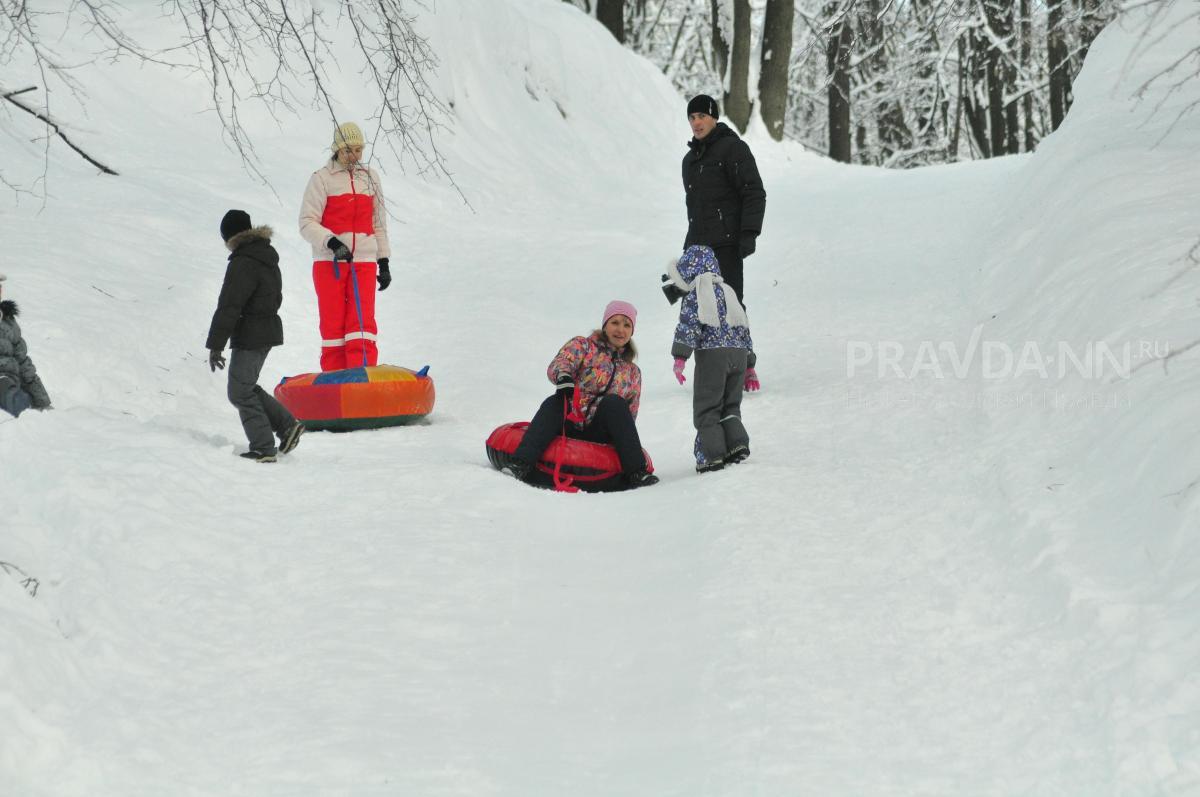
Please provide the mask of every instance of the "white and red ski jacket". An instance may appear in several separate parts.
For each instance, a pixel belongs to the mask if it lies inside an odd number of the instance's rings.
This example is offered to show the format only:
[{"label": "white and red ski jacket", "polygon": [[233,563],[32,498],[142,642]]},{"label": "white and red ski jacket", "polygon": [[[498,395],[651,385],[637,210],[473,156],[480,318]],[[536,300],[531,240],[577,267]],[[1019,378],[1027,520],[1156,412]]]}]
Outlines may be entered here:
[{"label": "white and red ski jacket", "polygon": [[330,261],[334,257],[326,242],[335,236],[352,251],[355,262],[372,262],[390,255],[381,182],[376,171],[357,163],[352,171],[334,160],[312,174],[305,191],[299,219],[301,235],[312,245],[313,261]]}]

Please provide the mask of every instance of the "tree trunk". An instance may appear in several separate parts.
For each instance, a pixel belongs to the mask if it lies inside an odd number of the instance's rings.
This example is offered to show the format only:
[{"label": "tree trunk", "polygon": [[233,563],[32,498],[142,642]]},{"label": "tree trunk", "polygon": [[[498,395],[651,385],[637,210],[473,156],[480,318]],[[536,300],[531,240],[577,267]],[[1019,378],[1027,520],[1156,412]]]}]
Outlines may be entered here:
[{"label": "tree trunk", "polygon": [[964,41],[961,36],[956,43],[959,57],[957,75],[957,95],[953,129],[950,142],[950,155],[957,160],[961,130],[961,123],[964,113],[964,98],[967,68]]},{"label": "tree trunk", "polygon": [[1001,80],[1002,67],[999,62],[999,51],[994,47],[989,47],[986,59],[987,103],[987,111],[989,130],[989,142],[990,150],[993,155],[1001,155],[1005,153],[1005,120],[1003,98],[1003,88]]},{"label": "tree trunk", "polygon": [[[1009,81],[1010,69],[1005,60],[1003,51],[989,40],[985,60],[985,71],[987,83],[988,115],[990,130],[990,143],[992,157],[1006,154],[1010,151],[1008,146],[1011,136],[1008,129],[1008,113],[1004,100]],[[986,0],[983,4],[987,23],[996,39],[1006,42],[1011,41],[1011,7],[1002,0]]]},{"label": "tree trunk", "polygon": [[752,110],[749,94],[749,62],[751,46],[751,16],[749,0],[733,0],[733,39],[729,69],[728,90],[724,96],[723,111],[727,119],[741,131],[745,131],[748,125]]},{"label": "tree trunk", "polygon": [[711,0],[712,48],[714,66],[723,85],[728,69],[729,53],[729,46],[722,32],[720,17],[721,0]]},{"label": "tree trunk", "polygon": [[597,18],[614,36],[620,43],[625,44],[624,8],[625,0],[597,0]]},{"label": "tree trunk", "polygon": [[981,105],[977,87],[981,78],[986,81],[986,43],[973,31],[968,31],[965,42],[960,51],[960,60],[965,66],[966,86],[962,98],[964,112],[972,138],[984,159],[992,156],[992,149],[988,134],[987,108]]},{"label": "tree trunk", "polygon": [[1108,19],[1108,13],[1105,8],[1104,0],[1078,0],[1080,13],[1079,45],[1078,54],[1079,64],[1075,71],[1077,74],[1093,41],[1107,23]]},{"label": "tree trunk", "polygon": [[834,17],[827,46],[827,66],[829,78],[828,97],[829,132],[829,155],[833,160],[847,163],[851,162],[850,76],[849,67],[852,40],[848,14],[836,4],[827,7],[829,17]]},{"label": "tree trunk", "polygon": [[860,85],[876,86],[871,91],[870,103],[866,111],[860,102],[860,116],[870,115],[874,120],[877,138],[877,147],[873,158],[864,158],[865,140],[860,138],[858,153],[860,161],[882,163],[888,160],[893,154],[911,149],[913,144],[913,135],[906,122],[903,108],[896,96],[885,89],[895,79],[889,60],[890,55],[885,40],[887,33],[879,0],[867,0],[858,6],[860,10],[857,21],[861,49],[870,52],[870,57],[859,63]]},{"label": "tree trunk", "polygon": [[1062,11],[1062,0],[1047,0],[1047,49],[1049,76],[1049,102],[1051,118],[1051,130],[1057,130],[1064,119],[1071,102],[1070,89],[1069,58],[1064,29],[1064,21]]},{"label": "tree trunk", "polygon": [[[1032,41],[1033,35],[1032,26],[1030,0],[1019,0],[1019,5],[1021,17],[1019,27],[1021,40],[1020,45],[1020,62],[1023,73],[1028,76],[1033,73],[1032,52]],[[1024,150],[1028,152],[1033,151],[1036,141],[1033,114],[1033,89],[1027,86],[1023,99],[1024,131]]]},{"label": "tree trunk", "polygon": [[761,116],[771,137],[778,141],[782,140],[788,100],[788,73],[792,48],[792,32],[794,16],[794,0],[767,0],[764,19],[762,53],[758,92]]}]

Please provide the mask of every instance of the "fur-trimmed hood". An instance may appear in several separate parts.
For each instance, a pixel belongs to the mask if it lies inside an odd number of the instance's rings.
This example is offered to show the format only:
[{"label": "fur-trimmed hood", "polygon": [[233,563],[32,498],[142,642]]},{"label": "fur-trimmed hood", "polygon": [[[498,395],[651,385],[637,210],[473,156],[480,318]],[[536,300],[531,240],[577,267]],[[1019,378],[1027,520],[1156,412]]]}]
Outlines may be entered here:
[{"label": "fur-trimmed hood", "polygon": [[13,300],[0,301],[0,316],[4,319],[9,319],[14,318],[19,315],[18,305]]},{"label": "fur-trimmed hood", "polygon": [[226,241],[226,247],[232,252],[241,246],[257,239],[262,239],[269,243],[273,234],[272,227],[265,225],[261,225],[241,232],[234,235]]}]

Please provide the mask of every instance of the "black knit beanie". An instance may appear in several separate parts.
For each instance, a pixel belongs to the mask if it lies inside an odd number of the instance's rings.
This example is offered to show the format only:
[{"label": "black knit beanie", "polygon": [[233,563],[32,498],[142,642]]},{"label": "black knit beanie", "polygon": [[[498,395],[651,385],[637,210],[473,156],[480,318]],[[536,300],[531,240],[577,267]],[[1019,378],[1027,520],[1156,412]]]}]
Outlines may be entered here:
[{"label": "black knit beanie", "polygon": [[220,225],[220,232],[223,240],[227,242],[235,235],[241,232],[251,229],[251,220],[249,214],[242,210],[233,209],[227,212],[222,219]]},{"label": "black knit beanie", "polygon": [[688,103],[687,110],[688,117],[695,113],[701,113],[709,115],[715,119],[719,117],[718,106],[716,101],[711,97],[707,95],[697,95]]}]

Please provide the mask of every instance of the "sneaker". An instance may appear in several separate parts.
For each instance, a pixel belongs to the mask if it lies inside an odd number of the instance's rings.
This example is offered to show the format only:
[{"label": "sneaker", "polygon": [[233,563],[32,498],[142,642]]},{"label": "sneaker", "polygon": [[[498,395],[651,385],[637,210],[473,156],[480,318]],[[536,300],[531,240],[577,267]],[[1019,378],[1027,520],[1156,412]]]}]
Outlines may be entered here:
[{"label": "sneaker", "polygon": [[625,479],[628,489],[635,489],[653,485],[659,483],[660,479],[655,475],[644,470],[639,470],[626,476]]},{"label": "sneaker", "polygon": [[298,444],[300,436],[306,430],[300,421],[296,421],[280,438],[279,454],[287,454],[296,448]]},{"label": "sneaker", "polygon": [[724,459],[725,463],[731,465],[737,464],[742,462],[750,456],[750,451],[747,445],[739,445],[729,452]]},{"label": "sneaker", "polygon": [[517,459],[513,459],[501,468],[501,471],[513,477],[522,482],[527,482],[533,470],[533,464]]},{"label": "sneaker", "polygon": [[715,460],[713,461],[709,461],[702,464],[698,463],[696,466],[696,472],[701,474],[721,470],[725,465],[725,460]]},{"label": "sneaker", "polygon": [[277,455],[273,452],[269,453],[250,450],[241,454],[240,457],[262,463],[272,463],[277,461]]}]

